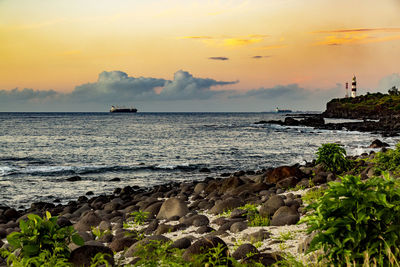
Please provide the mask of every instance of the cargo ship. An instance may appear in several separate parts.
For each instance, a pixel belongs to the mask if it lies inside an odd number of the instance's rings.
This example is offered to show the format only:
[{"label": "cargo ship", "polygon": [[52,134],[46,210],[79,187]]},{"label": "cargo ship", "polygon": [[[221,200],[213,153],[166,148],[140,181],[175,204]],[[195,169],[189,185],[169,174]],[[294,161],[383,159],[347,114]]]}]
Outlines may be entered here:
[{"label": "cargo ship", "polygon": [[127,108],[123,107],[112,106],[110,110],[111,113],[136,113],[137,111],[137,109],[132,107],[131,108]]}]

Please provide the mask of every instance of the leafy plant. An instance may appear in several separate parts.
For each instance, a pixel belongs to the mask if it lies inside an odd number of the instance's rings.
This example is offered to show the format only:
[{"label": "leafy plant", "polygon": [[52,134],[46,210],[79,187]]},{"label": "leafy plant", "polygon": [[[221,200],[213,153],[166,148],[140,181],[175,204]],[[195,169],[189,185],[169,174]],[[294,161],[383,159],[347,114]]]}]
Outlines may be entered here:
[{"label": "leafy plant", "polygon": [[134,217],[134,223],[138,225],[142,225],[147,220],[149,216],[149,212],[139,211],[141,210],[133,212],[130,215]]},{"label": "leafy plant", "polygon": [[106,257],[113,257],[113,255],[101,253],[98,253],[92,258],[90,267],[95,267],[99,266],[104,265],[107,267],[111,266],[109,265],[111,264],[107,261]]},{"label": "leafy plant", "polygon": [[318,150],[316,154],[317,158],[316,163],[323,163],[328,171],[331,171],[336,174],[338,172],[346,171],[350,166],[350,162],[346,157],[346,151],[344,148],[337,144],[333,143],[326,143],[328,144],[323,144]]},{"label": "leafy plant", "polygon": [[400,172],[400,144],[399,142],[394,150],[390,149],[385,152],[378,152],[375,157],[374,161],[376,162],[377,166],[376,166],[378,170],[385,171]]},{"label": "leafy plant", "polygon": [[295,234],[289,231],[287,232],[282,232],[280,233],[278,238],[275,238],[282,241],[286,241],[289,240],[294,239],[295,235]]},{"label": "leafy plant", "polygon": [[314,187],[307,191],[302,197],[302,199],[305,203],[310,204],[316,201],[321,197],[323,196],[326,190],[327,189],[321,188],[322,187],[316,188]]},{"label": "leafy plant", "polygon": [[[13,232],[7,236],[7,240],[11,247],[11,251],[3,251],[2,255],[6,256],[9,264],[12,262],[12,266],[30,266],[34,264],[38,266],[45,266],[50,262],[59,266],[67,266],[64,264],[71,253],[67,245],[72,242],[78,245],[84,245],[83,239],[76,233],[72,226],[60,227],[57,223],[57,217],[52,217],[50,213],[46,211],[46,215],[43,219],[39,215],[31,214],[27,215],[27,221],[20,220],[20,232]],[[12,252],[20,248],[20,254],[16,257]],[[47,265],[51,267],[56,265]]]},{"label": "leafy plant", "polygon": [[97,227],[92,227],[92,230],[91,231],[96,238],[97,239],[99,239],[105,235],[112,233],[110,232],[112,231],[108,230],[103,231],[101,230]]},{"label": "leafy plant", "polygon": [[390,266],[393,259],[398,259],[400,255],[399,249],[400,245],[400,193],[399,182],[385,174],[383,178],[374,177],[364,182],[359,177],[348,175],[342,178],[342,182],[332,182],[328,184],[329,188],[321,198],[306,208],[315,212],[306,216],[300,222],[306,222],[309,226],[308,233],[316,231],[316,235],[310,245],[309,251],[323,250],[328,260],[335,265],[341,265],[347,262],[358,264],[363,264],[366,259],[366,252],[370,260],[378,262],[380,266]]},{"label": "leafy plant", "polygon": [[258,213],[253,213],[255,214],[250,214],[248,217],[248,226],[251,227],[265,226],[269,226],[270,224],[270,218],[268,217],[263,217]]}]

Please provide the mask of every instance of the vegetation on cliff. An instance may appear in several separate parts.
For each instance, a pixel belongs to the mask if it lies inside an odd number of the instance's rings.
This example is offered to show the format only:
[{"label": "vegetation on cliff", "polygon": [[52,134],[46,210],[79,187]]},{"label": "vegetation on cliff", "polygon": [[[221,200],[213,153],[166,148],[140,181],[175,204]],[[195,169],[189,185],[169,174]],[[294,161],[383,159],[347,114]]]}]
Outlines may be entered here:
[{"label": "vegetation on cliff", "polygon": [[361,95],[354,98],[339,98],[333,99],[327,103],[327,108],[323,115],[326,117],[357,118],[370,118],[372,119],[379,118],[379,116],[385,116],[396,115],[400,114],[400,94],[397,88],[394,87],[388,91],[388,94],[376,93],[368,93],[365,95]]}]

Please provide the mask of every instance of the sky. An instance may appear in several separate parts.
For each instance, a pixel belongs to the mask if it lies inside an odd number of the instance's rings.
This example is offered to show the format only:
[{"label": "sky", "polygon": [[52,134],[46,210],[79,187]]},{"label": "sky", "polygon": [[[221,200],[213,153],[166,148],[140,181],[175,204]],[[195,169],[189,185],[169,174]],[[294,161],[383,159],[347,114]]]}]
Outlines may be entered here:
[{"label": "sky", "polygon": [[274,110],[276,106],[283,109],[323,111],[330,98],[345,96],[344,86],[356,74],[359,94],[370,92],[385,92],[393,86],[400,86],[400,0],[211,0],[148,0],[144,1],[112,0],[0,0],[0,111],[108,111],[111,105],[136,106],[140,112],[256,112]]}]

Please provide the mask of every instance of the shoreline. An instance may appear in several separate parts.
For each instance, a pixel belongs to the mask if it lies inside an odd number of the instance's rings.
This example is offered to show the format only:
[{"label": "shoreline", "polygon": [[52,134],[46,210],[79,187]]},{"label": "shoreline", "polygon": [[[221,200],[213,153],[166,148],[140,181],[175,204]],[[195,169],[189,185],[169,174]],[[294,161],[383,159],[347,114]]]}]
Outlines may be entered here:
[{"label": "shoreline", "polygon": [[[303,165],[283,166],[256,172],[239,171],[216,178],[209,177],[201,181],[173,182],[148,188],[141,188],[137,186],[129,186],[115,189],[113,195],[83,196],[65,205],[42,202],[32,203],[29,209],[21,210],[5,207],[0,207],[0,245],[7,249],[6,235],[14,231],[19,231],[18,222],[30,212],[43,216],[45,211],[49,211],[53,216],[58,216],[63,225],[73,225],[85,241],[86,248],[107,250],[116,253],[113,260],[125,263],[133,262],[132,254],[137,250],[135,243],[154,238],[163,242],[168,240],[181,249],[187,250],[197,242],[205,238],[217,238],[223,242],[233,256],[243,244],[253,244],[260,255],[259,262],[268,261],[276,261],[284,252],[288,252],[300,259],[306,257],[303,253],[311,239],[304,232],[305,224],[296,224],[305,213],[303,197],[306,192],[336,179],[332,173],[326,172],[319,166],[314,163],[307,163]],[[253,205],[261,216],[269,218],[269,226],[250,226],[252,220],[239,208],[247,205]],[[144,225],[138,226],[132,223],[135,217],[130,214],[144,211],[150,214]],[[361,176],[368,177],[372,176],[371,167],[366,162]],[[91,232],[93,227],[108,233],[98,238]],[[376,153],[372,151],[370,153],[351,157],[360,159],[370,157]],[[291,232],[290,238],[286,239],[281,236]],[[75,245],[71,245],[71,250],[78,249]],[[134,237],[126,237],[127,232]]]}]

